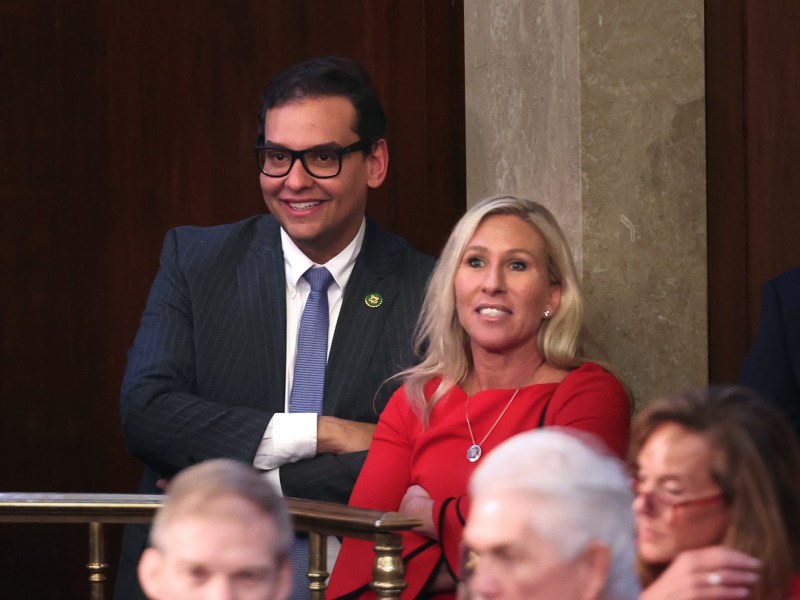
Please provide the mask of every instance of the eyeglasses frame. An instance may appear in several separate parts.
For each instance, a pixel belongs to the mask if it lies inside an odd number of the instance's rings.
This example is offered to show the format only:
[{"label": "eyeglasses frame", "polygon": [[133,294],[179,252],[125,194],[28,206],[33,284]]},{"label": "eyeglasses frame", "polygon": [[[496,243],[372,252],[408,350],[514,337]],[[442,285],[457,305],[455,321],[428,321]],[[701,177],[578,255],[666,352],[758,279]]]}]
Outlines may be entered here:
[{"label": "eyeglasses frame", "polygon": [[712,504],[725,499],[725,493],[721,491],[710,493],[675,501],[669,500],[662,491],[655,489],[645,491],[641,489],[639,483],[634,479],[632,483],[633,492],[636,498],[643,496],[646,502],[652,506],[656,506],[661,509],[666,508],[675,509],[708,504]]},{"label": "eyeglasses frame", "polygon": [[[260,172],[267,177],[277,178],[286,177],[291,171],[296,161],[299,159],[305,170],[310,176],[316,179],[329,179],[338,176],[341,172],[343,165],[342,159],[345,155],[359,151],[366,151],[370,149],[373,144],[365,140],[357,140],[357,141],[345,147],[340,148],[334,147],[327,148],[321,147],[309,148],[295,151],[281,146],[269,145],[256,145],[254,149],[256,159]],[[322,176],[313,174],[306,163],[305,154],[308,152],[319,152],[324,150],[337,155],[339,160],[339,167],[335,174]],[[291,156],[291,161],[285,173],[281,175],[274,175],[265,172],[259,158],[259,153],[268,149],[272,149],[279,150],[288,154]]]}]

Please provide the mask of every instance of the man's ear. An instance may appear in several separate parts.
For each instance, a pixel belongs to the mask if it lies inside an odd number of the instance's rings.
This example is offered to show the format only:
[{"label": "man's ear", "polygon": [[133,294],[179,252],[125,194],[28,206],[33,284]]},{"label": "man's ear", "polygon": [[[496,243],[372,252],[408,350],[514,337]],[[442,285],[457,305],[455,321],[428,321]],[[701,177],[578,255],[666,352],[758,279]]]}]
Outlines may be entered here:
[{"label": "man's ear", "polygon": [[139,562],[137,571],[140,584],[147,597],[151,600],[162,600],[161,591],[164,563],[164,559],[161,553],[155,549],[151,547],[145,549]]},{"label": "man's ear", "polygon": [[371,152],[366,158],[368,166],[368,178],[367,182],[369,187],[376,188],[382,184],[387,174],[389,157],[388,150],[388,146],[385,139],[380,139],[374,144]]},{"label": "man's ear", "polygon": [[585,583],[581,600],[596,600],[600,595],[605,585],[611,560],[611,556],[609,548],[605,545],[597,541],[591,541],[587,545],[578,558],[577,571],[580,577],[582,577]]}]

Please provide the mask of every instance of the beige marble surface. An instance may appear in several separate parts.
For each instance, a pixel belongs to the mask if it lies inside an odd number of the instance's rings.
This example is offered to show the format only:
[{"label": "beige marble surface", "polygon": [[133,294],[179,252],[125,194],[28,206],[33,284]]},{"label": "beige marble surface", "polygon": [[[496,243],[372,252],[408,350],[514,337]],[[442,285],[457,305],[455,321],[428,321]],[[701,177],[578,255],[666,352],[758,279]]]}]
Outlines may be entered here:
[{"label": "beige marble surface", "polygon": [[488,195],[506,193],[528,197],[542,202],[556,214],[575,252],[576,260],[580,261],[581,213],[579,43],[577,0],[537,1],[474,0],[465,2],[465,50],[467,191],[470,204]]},{"label": "beige marble surface", "polygon": [[488,193],[511,192],[543,199],[562,222],[582,270],[591,329],[640,402],[671,391],[704,384],[707,379],[707,332],[703,16],[703,0],[465,0],[465,57],[468,196],[471,203]]}]

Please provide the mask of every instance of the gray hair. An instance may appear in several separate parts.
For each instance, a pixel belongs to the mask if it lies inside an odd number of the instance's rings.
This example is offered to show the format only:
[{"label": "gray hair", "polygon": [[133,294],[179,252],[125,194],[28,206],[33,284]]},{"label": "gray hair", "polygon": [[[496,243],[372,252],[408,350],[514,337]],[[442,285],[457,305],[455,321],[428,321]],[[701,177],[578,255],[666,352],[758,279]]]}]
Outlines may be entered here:
[{"label": "gray hair", "polygon": [[166,531],[171,523],[178,518],[189,515],[202,515],[208,512],[210,501],[222,497],[235,497],[249,502],[265,516],[271,518],[275,525],[277,534],[274,544],[276,557],[280,563],[288,556],[288,552],[293,536],[291,520],[284,500],[273,485],[247,465],[228,459],[214,459],[190,467],[179,473],[171,482],[162,507],[156,513],[150,535],[150,543],[157,548],[163,548]]},{"label": "gray hair", "polygon": [[471,477],[470,494],[475,498],[487,492],[508,491],[518,496],[523,503],[528,496],[544,501],[549,510],[531,514],[529,523],[533,530],[556,545],[563,557],[567,560],[575,557],[593,540],[609,548],[611,558],[608,573],[599,600],[633,600],[639,597],[640,587],[635,568],[635,523],[632,508],[633,495],[628,474],[622,461],[611,455],[599,439],[587,433],[555,427],[549,427],[519,434],[505,441],[489,454]]}]

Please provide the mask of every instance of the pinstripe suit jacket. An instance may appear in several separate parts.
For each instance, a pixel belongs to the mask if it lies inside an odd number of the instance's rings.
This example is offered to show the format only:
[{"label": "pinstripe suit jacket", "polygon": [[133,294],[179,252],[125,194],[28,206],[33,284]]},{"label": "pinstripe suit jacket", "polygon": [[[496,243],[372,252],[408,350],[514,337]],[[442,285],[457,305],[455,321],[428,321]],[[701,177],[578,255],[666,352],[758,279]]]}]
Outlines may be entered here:
[{"label": "pinstripe suit jacket", "polygon": [[[167,232],[160,265],[132,348],[121,391],[121,411],[124,431],[130,451],[149,467],[139,491],[154,494],[156,477],[169,477],[191,464],[215,457],[228,457],[251,463],[272,414],[284,411],[286,321],[284,264],[278,222],[270,215],[260,215],[237,223],[209,228],[183,227]],[[385,379],[412,363],[411,336],[418,315],[425,286],[434,261],[367,219],[365,238],[346,289],[328,359],[323,413],[351,420],[375,422],[397,384],[380,386]],[[346,503],[367,452],[340,455],[324,454],[281,467],[281,482],[285,495]],[[377,308],[368,307],[363,298],[374,291],[383,296],[383,304]]]}]

